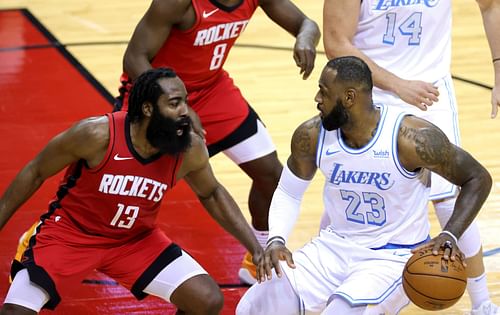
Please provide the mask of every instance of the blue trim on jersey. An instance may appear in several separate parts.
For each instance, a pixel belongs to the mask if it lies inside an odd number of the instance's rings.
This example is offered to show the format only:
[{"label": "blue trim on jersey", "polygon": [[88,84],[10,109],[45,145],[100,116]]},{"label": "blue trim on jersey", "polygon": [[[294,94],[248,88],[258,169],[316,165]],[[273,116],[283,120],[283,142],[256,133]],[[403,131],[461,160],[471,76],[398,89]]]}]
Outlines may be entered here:
[{"label": "blue trim on jersey", "polygon": [[337,292],[333,294],[343,298],[348,302],[349,302],[351,306],[357,306],[369,304],[379,304],[383,302],[388,296],[398,288],[398,286],[402,285],[402,276],[401,276],[385,291],[378,297],[374,298],[360,299],[355,299],[343,292]]},{"label": "blue trim on jersey", "polygon": [[371,248],[372,250],[389,249],[400,249],[404,248],[411,249],[415,247],[419,246],[431,240],[430,236],[426,236],[428,237],[424,240],[420,242],[413,244],[401,244],[387,243],[386,245],[379,247],[375,248]]},{"label": "blue trim on jersey", "polygon": [[448,93],[449,103],[451,109],[453,114],[453,129],[454,133],[455,143],[458,146],[460,146],[460,133],[458,123],[458,110],[456,105],[454,93],[452,93],[453,88],[451,86],[452,82],[448,82],[451,80],[447,76],[444,80],[445,85]]},{"label": "blue trim on jersey", "polygon": [[324,142],[324,140],[326,136],[326,132],[321,123],[320,127],[320,131],[318,137],[318,141],[316,149],[316,165],[319,169],[320,168],[322,152],[323,152]]},{"label": "blue trim on jersey", "polygon": [[384,122],[387,115],[387,107],[382,104],[373,104],[381,110],[381,114],[377,129],[375,136],[371,139],[369,143],[362,148],[356,149],[351,148],[344,143],[342,138],[340,129],[337,130],[337,136],[340,147],[347,153],[351,154],[356,155],[362,154],[369,150],[376,142],[380,136],[381,132],[383,128]]},{"label": "blue trim on jersey", "polygon": [[405,117],[409,115],[408,113],[403,112],[399,114],[399,115],[395,122],[392,137],[392,156],[396,167],[402,176],[407,178],[410,179],[417,177],[418,173],[419,172],[411,172],[407,170],[400,164],[399,157],[397,149],[398,148],[397,143],[399,132],[400,126],[403,119]]}]

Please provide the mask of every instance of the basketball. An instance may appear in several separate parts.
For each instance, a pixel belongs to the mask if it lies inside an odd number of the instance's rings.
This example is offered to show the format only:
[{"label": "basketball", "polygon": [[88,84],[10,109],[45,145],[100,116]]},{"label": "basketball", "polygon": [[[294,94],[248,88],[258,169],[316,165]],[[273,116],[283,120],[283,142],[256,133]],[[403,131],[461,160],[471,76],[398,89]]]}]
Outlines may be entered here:
[{"label": "basketball", "polygon": [[426,248],[415,253],[406,263],[403,273],[403,287],[405,292],[411,301],[420,308],[433,311],[445,309],[456,303],[464,293],[466,287],[467,281],[466,271],[459,257],[454,261],[443,260],[443,250],[441,250],[437,256],[433,256],[431,248]]}]

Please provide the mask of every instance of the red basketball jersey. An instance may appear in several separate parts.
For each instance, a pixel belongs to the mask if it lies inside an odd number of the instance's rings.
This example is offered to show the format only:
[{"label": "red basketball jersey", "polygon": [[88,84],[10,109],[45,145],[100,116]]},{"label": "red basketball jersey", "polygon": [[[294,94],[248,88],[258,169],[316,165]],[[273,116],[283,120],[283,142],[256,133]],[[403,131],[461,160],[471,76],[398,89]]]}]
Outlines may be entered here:
[{"label": "red basketball jersey", "polygon": [[[236,40],[244,30],[258,6],[258,0],[244,0],[237,6],[228,8],[221,5],[217,6],[209,0],[191,0],[196,16],[195,24],[189,30],[179,30],[173,27],[168,38],[153,59],[152,64],[153,68],[164,67],[173,68],[185,84],[188,92],[209,86],[216,81],[218,75],[222,72],[222,68],[230,50]],[[122,76],[122,81],[126,81],[126,76]]]},{"label": "red basketball jersey", "polygon": [[[107,151],[103,160],[98,166],[90,169],[81,161],[70,166],[67,170],[55,199],[51,204],[49,213],[45,218],[51,217],[47,224],[68,226],[94,238],[96,243],[103,242],[115,242],[122,243],[139,236],[149,231],[154,227],[160,204],[166,192],[176,184],[176,173],[182,161],[182,155],[175,156],[158,154],[147,159],[142,158],[134,149],[130,137],[130,126],[126,112],[121,111],[107,115],[109,121],[110,139]],[[86,243],[91,240],[81,240]]]}]

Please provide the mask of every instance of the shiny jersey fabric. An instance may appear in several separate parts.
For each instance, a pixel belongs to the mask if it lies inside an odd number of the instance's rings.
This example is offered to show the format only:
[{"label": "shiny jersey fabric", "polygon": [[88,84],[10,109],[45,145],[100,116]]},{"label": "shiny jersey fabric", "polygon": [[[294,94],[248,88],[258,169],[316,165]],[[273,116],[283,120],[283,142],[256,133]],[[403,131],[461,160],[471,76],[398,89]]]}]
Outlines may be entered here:
[{"label": "shiny jersey fabric", "polygon": [[86,167],[84,161],[80,161],[70,166],[66,172],[56,196],[50,207],[49,215],[54,219],[54,224],[63,224],[91,237],[77,240],[82,243],[95,243],[109,246],[118,243],[124,243],[151,231],[155,226],[155,221],[160,208],[160,204],[167,191],[176,184],[176,173],[182,162],[182,155],[172,156],[159,154],[146,159],[142,158],[134,149],[130,137],[130,126],[126,112],[117,112],[107,115],[109,122],[110,141],[104,159],[99,165],[93,168]]},{"label": "shiny jersey fabric", "polygon": [[429,236],[429,226],[427,209],[430,181],[430,172],[426,170],[415,172],[409,172],[400,165],[397,149],[397,137],[401,121],[406,114],[389,106],[377,105],[380,109],[381,117],[375,134],[371,141],[363,147],[358,149],[349,148],[343,141],[340,130],[327,131],[321,127],[318,144],[316,163],[325,177],[323,198],[325,210],[331,223],[328,228],[342,237],[368,248],[380,248],[388,244],[411,245],[424,241]]},{"label": "shiny jersey fabric", "polygon": [[188,92],[207,87],[214,83],[223,71],[223,66],[231,48],[236,40],[244,30],[258,6],[258,0],[243,0],[240,4],[229,8],[208,0],[191,0],[196,16],[195,24],[189,30],[180,30],[173,27],[168,38],[153,59],[152,64],[153,68],[164,67],[173,68],[185,84]]},{"label": "shiny jersey fabric", "polygon": [[[452,12],[450,0],[414,0],[404,1],[382,0],[362,0],[358,24],[358,28],[353,40],[354,45],[381,67],[389,70],[396,75],[404,79],[421,80],[433,83],[449,74],[451,61],[451,40]],[[380,98],[381,91],[374,87],[374,99],[384,103],[391,103],[391,98]]]}]

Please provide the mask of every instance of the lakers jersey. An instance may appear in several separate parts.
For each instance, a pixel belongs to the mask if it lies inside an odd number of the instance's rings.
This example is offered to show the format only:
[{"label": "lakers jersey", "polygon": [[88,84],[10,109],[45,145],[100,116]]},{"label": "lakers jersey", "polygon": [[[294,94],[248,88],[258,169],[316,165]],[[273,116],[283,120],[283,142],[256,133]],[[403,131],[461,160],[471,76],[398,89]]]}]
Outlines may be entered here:
[{"label": "lakers jersey", "polygon": [[431,173],[423,169],[417,172],[410,172],[400,164],[398,156],[397,139],[400,124],[406,113],[383,105],[378,105],[381,112],[381,116],[376,132],[371,141],[362,148],[356,149],[350,148],[343,142],[340,130],[327,131],[322,127],[319,134],[316,164],[325,177],[323,198],[326,214],[328,215],[331,229],[341,236],[368,248],[379,248],[388,244],[409,245],[424,241],[429,235],[429,225],[427,209]]},{"label": "lakers jersey", "polygon": [[[451,52],[451,0],[411,0],[405,1],[383,0],[363,0],[361,4],[358,28],[353,40],[354,45],[381,67],[404,79],[421,80],[428,82],[434,82],[446,76],[450,72]],[[375,94],[380,93],[379,89],[374,89]]]}]

